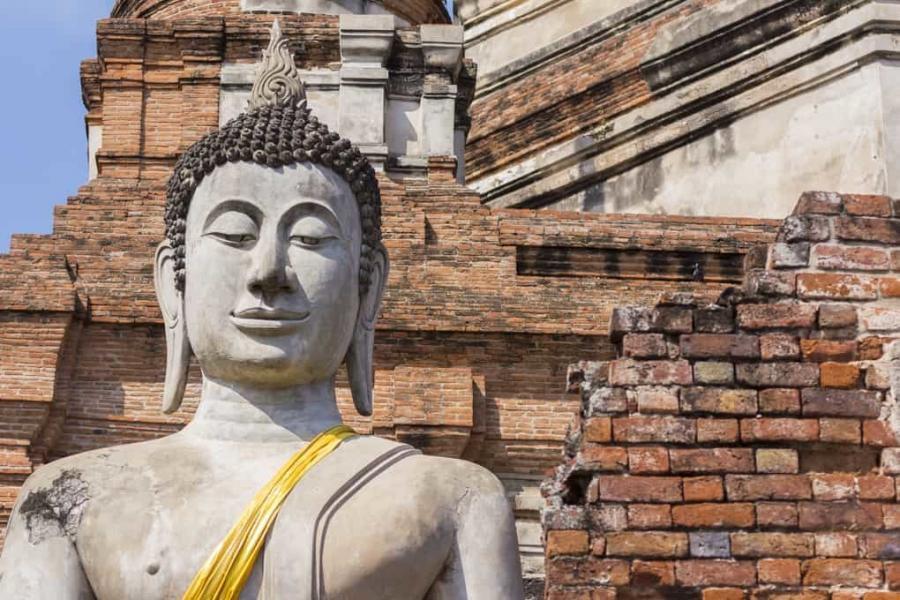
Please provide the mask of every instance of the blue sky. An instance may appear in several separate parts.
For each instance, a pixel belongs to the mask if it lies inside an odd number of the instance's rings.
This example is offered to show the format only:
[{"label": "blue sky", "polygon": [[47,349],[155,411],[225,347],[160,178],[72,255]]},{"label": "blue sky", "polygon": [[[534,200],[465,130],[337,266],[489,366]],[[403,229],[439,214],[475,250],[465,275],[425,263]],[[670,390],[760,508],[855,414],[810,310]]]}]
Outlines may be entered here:
[{"label": "blue sky", "polygon": [[0,96],[0,243],[0,252],[7,252],[11,233],[49,233],[52,227],[52,206],[64,203],[87,179],[87,149],[79,80],[79,61],[96,56],[95,21],[109,15],[114,0],[28,0],[15,3],[15,8],[7,7],[0,22],[0,63],[6,68],[4,89]]},{"label": "blue sky", "polygon": [[63,203],[87,181],[87,147],[79,77],[79,66],[82,59],[96,57],[95,22],[109,15],[115,0],[21,0],[5,11],[0,23],[0,63],[7,69],[4,74],[5,88],[0,95],[0,236],[0,252],[8,251],[11,233],[49,233],[52,228],[52,207]]}]

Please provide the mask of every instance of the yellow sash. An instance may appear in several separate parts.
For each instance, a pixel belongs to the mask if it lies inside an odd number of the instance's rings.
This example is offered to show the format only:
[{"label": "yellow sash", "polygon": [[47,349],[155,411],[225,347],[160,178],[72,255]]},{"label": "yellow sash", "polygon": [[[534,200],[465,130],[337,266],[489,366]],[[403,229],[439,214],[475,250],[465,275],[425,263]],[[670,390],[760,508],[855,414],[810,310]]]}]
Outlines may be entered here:
[{"label": "yellow sash", "polygon": [[184,595],[182,600],[236,600],[250,575],[260,552],[264,541],[274,522],[284,501],[300,480],[311,468],[337,448],[343,440],[354,435],[353,429],[340,425],[319,434],[303,449],[297,452],[257,494],[225,538],[217,547],[197,575]]}]

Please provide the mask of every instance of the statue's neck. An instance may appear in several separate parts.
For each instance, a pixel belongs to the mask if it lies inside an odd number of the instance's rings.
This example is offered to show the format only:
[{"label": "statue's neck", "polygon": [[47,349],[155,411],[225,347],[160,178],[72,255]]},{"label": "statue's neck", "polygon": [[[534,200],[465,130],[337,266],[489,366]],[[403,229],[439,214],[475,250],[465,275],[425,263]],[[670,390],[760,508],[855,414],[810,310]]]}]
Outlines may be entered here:
[{"label": "statue's neck", "polygon": [[201,400],[196,415],[183,434],[207,439],[240,443],[305,443],[322,431],[341,424],[341,417],[337,408],[333,380],[282,389],[264,389],[233,384],[204,378]]}]

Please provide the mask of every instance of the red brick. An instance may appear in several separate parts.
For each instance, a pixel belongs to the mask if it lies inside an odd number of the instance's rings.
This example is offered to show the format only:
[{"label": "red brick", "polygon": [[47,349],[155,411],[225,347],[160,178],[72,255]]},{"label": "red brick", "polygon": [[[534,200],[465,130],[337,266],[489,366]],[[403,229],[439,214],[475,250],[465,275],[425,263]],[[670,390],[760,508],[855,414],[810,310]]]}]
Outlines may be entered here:
[{"label": "red brick", "polygon": [[863,443],[870,446],[885,447],[896,445],[898,441],[893,431],[887,422],[879,420],[867,420],[863,422]]},{"label": "red brick", "polygon": [[814,556],[814,535],[805,533],[732,533],[731,538],[732,555],[738,558],[745,557],[761,558],[766,557],[809,557]]},{"label": "red brick", "polygon": [[849,419],[824,418],[819,420],[820,426],[820,442],[836,443],[857,444],[861,443],[861,424],[859,420]]},{"label": "red brick", "polygon": [[804,416],[826,416],[876,418],[880,415],[881,407],[881,398],[879,392],[863,390],[824,389],[812,388],[803,390],[801,394]]},{"label": "red brick", "polygon": [[671,514],[671,507],[666,504],[631,504],[627,506],[628,522],[628,526],[633,529],[665,529],[670,527],[672,523]]},{"label": "red brick", "polygon": [[816,503],[804,502],[800,504],[799,525],[802,530],[840,530],[857,531],[878,529],[882,528],[882,513],[880,504],[850,502],[846,503],[830,502]]},{"label": "red brick", "polygon": [[588,553],[589,547],[589,536],[587,531],[571,530],[567,531],[563,530],[547,531],[546,544],[546,552],[548,557],[555,557],[565,555],[583,555]]},{"label": "red brick", "polygon": [[842,216],[835,219],[835,234],[840,240],[865,242],[869,244],[880,243],[895,246],[900,245],[900,221],[874,218],[856,217],[848,217]]},{"label": "red brick", "polygon": [[777,362],[779,363],[763,363],[741,364],[736,365],[736,378],[738,382],[753,387],[802,387],[818,385],[819,381],[819,366],[815,364],[805,363]]},{"label": "red brick", "polygon": [[818,440],[819,434],[819,422],[815,419],[775,418],[742,419],[741,424],[741,439],[746,442],[773,442],[784,441],[813,442]]},{"label": "red brick", "polygon": [[711,413],[745,415],[757,413],[757,392],[753,390],[735,389],[712,387],[695,387],[682,389],[681,410],[687,413]]},{"label": "red brick", "polygon": [[705,448],[703,449],[673,449],[669,451],[670,455],[671,469],[673,473],[744,473],[754,472],[754,465],[753,450],[749,448]]},{"label": "red brick", "polygon": [[857,216],[883,217],[888,218],[892,216],[892,199],[886,196],[872,195],[847,194],[843,196],[845,210],[848,215]]},{"label": "red brick", "polygon": [[865,558],[878,559],[895,559],[900,557],[900,533],[893,532],[889,533],[867,533],[860,536],[862,539],[860,546],[864,550],[863,555]]},{"label": "red brick", "polygon": [[861,380],[861,373],[859,367],[854,364],[837,363],[831,362],[820,364],[820,382],[823,387],[830,388],[839,388],[850,389],[859,387]]},{"label": "red brick", "polygon": [[859,498],[862,500],[892,500],[895,496],[895,487],[893,477],[874,475],[864,475],[857,478],[857,484],[859,491]]},{"label": "red brick", "polygon": [[836,585],[845,586],[876,587],[882,584],[883,576],[881,562],[866,560],[836,559],[814,559],[803,562],[803,585]]},{"label": "red brick", "polygon": [[840,362],[849,362],[857,359],[857,343],[854,341],[839,341],[812,339],[805,339],[800,341],[800,345],[804,359],[813,362],[825,362],[829,361]]},{"label": "red brick", "polygon": [[717,560],[686,560],[676,562],[676,580],[679,585],[689,587],[724,586],[752,586],[756,581],[756,569],[754,563],[747,561]]},{"label": "red brick", "polygon": [[888,562],[884,564],[885,574],[885,582],[889,588],[889,589],[894,590],[900,589],[900,563],[896,562]]},{"label": "red brick", "polygon": [[712,502],[724,500],[724,489],[721,477],[713,476],[707,476],[703,477],[688,477],[683,480],[683,493],[685,502]]},{"label": "red brick", "polygon": [[799,390],[790,388],[773,388],[760,390],[758,399],[759,411],[764,414],[799,414],[801,409],[800,400],[800,394]]},{"label": "red brick", "polygon": [[861,275],[826,273],[802,273],[797,276],[797,290],[800,297],[806,299],[859,300],[873,300],[877,298],[877,285],[875,280],[869,277]]},{"label": "red brick", "polygon": [[784,360],[796,360],[800,358],[800,347],[797,337],[792,335],[776,333],[777,334],[767,334],[760,336],[760,355],[763,361]]},{"label": "red brick", "polygon": [[799,585],[801,577],[800,568],[800,561],[795,559],[761,559],[758,564],[758,570],[759,582],[762,584]]},{"label": "red brick", "polygon": [[612,313],[610,324],[610,335],[615,336],[627,333],[646,333],[650,332],[665,333],[691,333],[693,326],[691,309],[676,307],[658,307],[654,309],[639,307],[627,307],[625,308],[615,308]]},{"label": "red brick", "polygon": [[858,350],[858,356],[859,360],[880,360],[883,356],[885,344],[889,342],[891,338],[886,338],[875,336],[870,336],[859,339]]},{"label": "red brick", "polygon": [[628,585],[630,578],[629,564],[626,560],[606,559],[589,556],[587,557],[560,557],[547,562],[547,580],[559,585],[581,585],[593,583],[601,583],[605,585],[620,586]]},{"label": "red brick", "polygon": [[664,334],[626,334],[623,339],[623,356],[631,358],[645,359],[654,358],[666,358],[668,355],[668,349]]},{"label": "red brick", "polygon": [[841,209],[843,205],[843,197],[838,193],[813,191],[803,193],[794,211],[796,215],[807,214],[836,215],[841,214]]},{"label": "red brick", "polygon": [[602,417],[590,418],[585,421],[584,428],[585,439],[587,442],[602,443],[610,442],[612,438],[612,422],[610,418]]},{"label": "red brick", "polygon": [[783,329],[790,328],[808,329],[814,327],[816,320],[816,308],[810,304],[785,302],[773,304],[747,304],[739,305],[737,309],[737,322],[739,327],[749,330],[757,330],[775,328]]},{"label": "red brick", "polygon": [[815,265],[821,269],[849,271],[855,270],[868,271],[889,270],[891,265],[890,255],[887,249],[874,247],[859,247],[825,244],[820,244],[814,247]]},{"label": "red brick", "polygon": [[757,520],[760,527],[793,528],[797,526],[798,520],[798,506],[792,502],[758,502],[756,505]]},{"label": "red brick", "polygon": [[680,478],[666,477],[622,476],[599,476],[597,480],[598,492],[598,498],[604,501],[645,502],[655,502],[668,503],[682,501],[681,484]]},{"label": "red brick", "polygon": [[896,504],[886,504],[882,506],[883,514],[884,529],[900,529],[900,505]]},{"label": "red brick", "polygon": [[640,413],[649,414],[663,414],[668,413],[670,414],[679,412],[679,393],[678,388],[674,388],[661,386],[639,386],[632,391],[637,404],[637,408]]},{"label": "red brick", "polygon": [[600,588],[594,587],[588,588],[580,587],[576,588],[568,587],[558,587],[554,586],[547,589],[545,600],[615,600],[616,596],[615,590],[610,588]]},{"label": "red brick", "polygon": [[628,449],[628,459],[629,471],[633,474],[652,474],[665,473],[669,471],[669,456],[668,452],[665,448],[657,447],[632,447]]},{"label": "red brick", "polygon": [[662,442],[687,444],[695,442],[696,437],[696,425],[694,420],[676,417],[661,416],[657,417],[641,417],[617,418],[613,419],[613,434],[616,441],[631,443],[643,443]]},{"label": "red brick", "polygon": [[882,277],[878,279],[878,284],[879,292],[882,298],[896,298],[900,297],[900,278],[896,277]]},{"label": "red brick", "polygon": [[855,305],[843,304],[822,304],[819,308],[819,327],[826,329],[838,329],[842,328],[855,327],[857,323],[857,313]]},{"label": "red brick", "polygon": [[688,538],[686,533],[664,532],[619,532],[606,535],[606,556],[625,557],[667,558],[682,557],[688,554]]},{"label": "red brick", "polygon": [[624,448],[604,445],[592,444],[585,444],[577,455],[577,461],[580,466],[587,469],[606,472],[612,471],[614,472],[623,471],[628,468],[628,454]]},{"label": "red brick", "polygon": [[762,448],[756,450],[756,469],[758,473],[775,474],[794,474],[798,472],[799,468],[799,458],[796,450],[790,449],[776,449]]},{"label": "red brick", "polygon": [[793,500],[808,499],[812,497],[811,485],[808,476],[804,475],[728,475],[725,479],[727,498],[732,501],[775,500]]},{"label": "red brick", "polygon": [[753,335],[731,334],[695,334],[681,336],[681,349],[683,357],[695,359],[751,359],[760,357],[759,344],[759,338]]},{"label": "red brick", "polygon": [[856,479],[853,474],[831,473],[825,474],[811,474],[813,494],[814,498],[819,501],[828,501],[851,500],[857,495],[856,488]]},{"label": "red brick", "polygon": [[696,423],[698,443],[723,443],[736,442],[739,437],[739,427],[737,419],[698,419]]},{"label": "red brick", "polygon": [[692,369],[690,363],[684,360],[672,361],[637,361],[630,359],[619,359],[610,362],[610,384],[615,385],[689,385],[692,381]]},{"label": "red brick", "polygon": [[687,504],[672,507],[673,524],[680,527],[701,528],[745,528],[752,527],[755,522],[754,508],[752,504],[746,503],[733,503],[719,504],[708,503],[704,504]]},{"label": "red brick", "polygon": [[854,534],[838,532],[815,533],[815,552],[818,557],[856,557],[858,552],[857,538]]}]

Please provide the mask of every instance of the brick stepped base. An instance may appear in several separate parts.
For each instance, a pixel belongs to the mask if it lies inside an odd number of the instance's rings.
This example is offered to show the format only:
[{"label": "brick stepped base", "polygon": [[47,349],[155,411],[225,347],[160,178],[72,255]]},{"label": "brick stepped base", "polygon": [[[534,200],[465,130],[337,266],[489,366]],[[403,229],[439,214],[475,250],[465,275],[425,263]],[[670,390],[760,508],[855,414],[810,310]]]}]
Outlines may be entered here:
[{"label": "brick stepped base", "polygon": [[624,308],[613,312],[610,332],[620,357],[610,362],[583,362],[569,370],[570,390],[582,393],[582,410],[569,434],[564,463],[544,489],[548,504],[543,516],[547,558],[548,600],[668,598],[690,600],[886,600],[900,594],[900,556],[900,451],[890,423],[900,422],[893,403],[900,377],[896,361],[900,355],[900,314],[900,203],[883,197],[804,194],[794,215],[785,220],[776,243],[749,255],[744,287],[725,292],[714,305],[690,296],[671,296],[652,309]]}]

